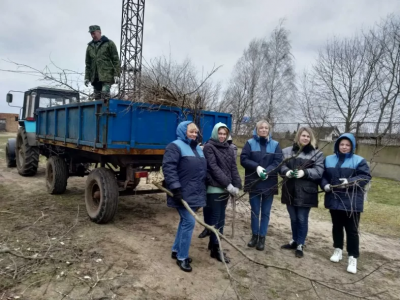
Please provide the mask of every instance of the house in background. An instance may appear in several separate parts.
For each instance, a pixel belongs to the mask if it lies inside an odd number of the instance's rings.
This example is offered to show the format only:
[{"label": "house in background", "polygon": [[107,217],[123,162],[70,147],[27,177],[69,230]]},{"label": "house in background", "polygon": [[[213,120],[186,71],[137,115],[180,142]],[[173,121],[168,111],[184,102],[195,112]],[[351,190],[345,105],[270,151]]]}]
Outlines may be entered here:
[{"label": "house in background", "polygon": [[17,116],[18,118],[18,114],[10,113],[0,113],[0,132],[5,132],[3,131],[10,132],[17,132],[18,130],[18,122],[14,120]]},{"label": "house in background", "polygon": [[326,141],[330,142],[336,139],[340,136],[340,132],[336,126],[328,126],[326,127],[311,127],[312,131],[313,130],[317,140]]}]

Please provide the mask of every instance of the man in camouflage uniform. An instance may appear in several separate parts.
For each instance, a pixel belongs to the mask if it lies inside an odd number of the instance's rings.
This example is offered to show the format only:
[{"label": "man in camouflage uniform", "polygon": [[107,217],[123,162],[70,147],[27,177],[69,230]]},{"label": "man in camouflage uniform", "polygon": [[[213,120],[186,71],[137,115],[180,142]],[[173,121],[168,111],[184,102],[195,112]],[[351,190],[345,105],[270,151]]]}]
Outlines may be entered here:
[{"label": "man in camouflage uniform", "polygon": [[88,28],[93,40],[88,44],[86,52],[86,58],[85,62],[86,66],[85,71],[85,84],[87,87],[90,81],[94,89],[94,93],[95,99],[108,98],[110,97],[110,89],[112,84],[119,84],[120,68],[120,64],[118,52],[116,46],[113,41],[109,40],[106,36],[102,36],[100,26],[96,25],[93,25]]}]

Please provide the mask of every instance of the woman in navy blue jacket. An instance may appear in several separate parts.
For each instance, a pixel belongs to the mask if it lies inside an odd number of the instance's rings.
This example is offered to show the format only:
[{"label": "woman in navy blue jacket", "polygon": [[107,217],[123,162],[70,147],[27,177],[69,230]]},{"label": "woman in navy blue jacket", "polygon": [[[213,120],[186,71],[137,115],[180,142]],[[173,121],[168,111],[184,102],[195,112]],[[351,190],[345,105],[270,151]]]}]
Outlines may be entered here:
[{"label": "woman in navy blue jacket", "polygon": [[357,259],[359,256],[359,236],[358,229],[360,218],[360,213],[363,212],[364,196],[364,187],[367,185],[371,178],[369,166],[364,158],[353,153],[356,147],[355,137],[350,133],[345,133],[339,137],[335,143],[334,148],[335,154],[325,158],[325,169],[323,177],[321,181],[321,186],[325,191],[325,207],[330,210],[333,226],[332,231],[335,251],[330,260],[333,262],[339,262],[342,258],[342,254],[344,239],[344,235],[343,228],[346,232],[347,242],[347,250],[349,257],[347,271],[355,274],[357,271]]},{"label": "woman in navy blue jacket", "polygon": [[167,146],[165,152],[162,165],[166,186],[174,195],[173,197],[167,196],[167,206],[176,208],[180,216],[180,220],[177,231],[175,241],[172,247],[172,253],[171,257],[174,258],[182,270],[188,272],[193,271],[190,265],[189,250],[193,231],[195,224],[195,219],[183,205],[181,199],[185,200],[192,209],[196,210],[200,207],[204,207],[206,203],[206,187],[205,183],[207,172],[207,163],[202,150],[196,141],[199,129],[192,121],[184,121],[179,124],[176,131],[177,139]]},{"label": "woman in navy blue jacket", "polygon": [[278,167],[282,160],[282,151],[278,142],[272,139],[270,133],[271,129],[269,123],[264,120],[257,122],[256,127],[253,132],[253,138],[247,141],[240,156],[241,164],[245,169],[245,184],[244,191],[249,192],[251,208],[251,219],[252,237],[248,244],[248,247],[256,247],[257,250],[264,251],[265,243],[265,239],[267,232],[272,204],[273,200],[273,196],[278,194]]}]

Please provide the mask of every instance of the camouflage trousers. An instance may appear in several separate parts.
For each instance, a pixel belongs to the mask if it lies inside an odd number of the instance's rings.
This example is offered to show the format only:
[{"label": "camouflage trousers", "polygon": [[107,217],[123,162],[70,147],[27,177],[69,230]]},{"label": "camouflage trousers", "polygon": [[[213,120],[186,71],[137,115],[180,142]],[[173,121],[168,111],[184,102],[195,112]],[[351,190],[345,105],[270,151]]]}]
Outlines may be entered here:
[{"label": "camouflage trousers", "polygon": [[106,99],[110,98],[110,91],[112,83],[100,82],[101,81],[96,81],[92,83],[92,85],[94,89],[94,98],[95,100]]}]

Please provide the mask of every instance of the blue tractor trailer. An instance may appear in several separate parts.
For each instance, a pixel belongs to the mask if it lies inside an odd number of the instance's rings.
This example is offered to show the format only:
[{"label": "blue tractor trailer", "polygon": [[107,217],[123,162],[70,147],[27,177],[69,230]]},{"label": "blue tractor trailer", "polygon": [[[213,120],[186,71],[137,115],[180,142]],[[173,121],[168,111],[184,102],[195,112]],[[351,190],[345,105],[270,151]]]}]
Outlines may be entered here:
[{"label": "blue tractor trailer", "polygon": [[[176,138],[176,129],[179,123],[186,120],[194,121],[198,125],[202,141],[206,142],[211,136],[212,129],[216,123],[222,122],[231,127],[231,114],[200,110],[196,112],[183,108],[132,102],[116,99],[110,99],[82,102],[72,92],[68,95],[64,94],[58,101],[42,101],[40,96],[35,95],[34,112],[32,116],[25,112],[30,110],[26,106],[29,101],[25,101],[19,121],[20,127],[16,141],[7,143],[6,154],[9,158],[7,162],[15,160],[18,170],[25,168],[32,168],[36,170],[28,174],[19,171],[20,175],[29,176],[36,172],[39,153],[47,158],[45,179],[47,191],[51,194],[61,194],[65,192],[68,178],[74,176],[87,176],[85,188],[85,200],[87,212],[92,221],[98,223],[106,223],[112,220],[117,211],[119,194],[129,194],[160,193],[160,190],[136,190],[141,178],[148,177],[149,172],[160,171],[165,147]],[[35,162],[29,166],[32,156]],[[8,94],[7,102],[12,99]]]}]

